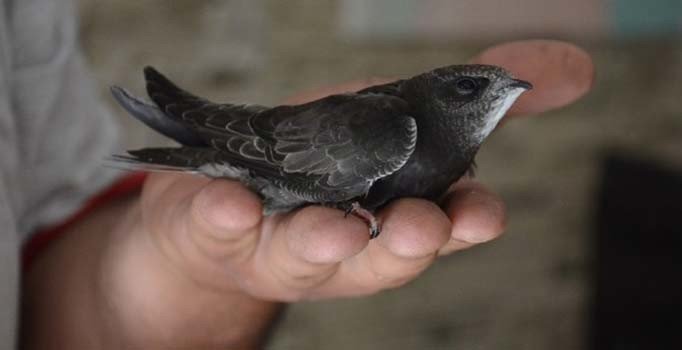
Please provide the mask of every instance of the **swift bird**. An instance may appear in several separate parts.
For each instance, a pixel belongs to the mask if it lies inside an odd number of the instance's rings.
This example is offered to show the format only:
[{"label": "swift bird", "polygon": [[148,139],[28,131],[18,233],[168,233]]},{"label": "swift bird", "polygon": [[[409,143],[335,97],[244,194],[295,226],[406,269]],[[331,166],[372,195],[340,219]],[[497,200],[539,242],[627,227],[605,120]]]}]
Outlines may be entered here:
[{"label": "swift bird", "polygon": [[320,204],[340,208],[364,218],[368,222],[371,239],[379,234],[380,226],[372,213],[392,199],[403,197],[416,197],[435,200],[455,181],[469,170],[480,146],[521,93],[532,88],[530,83],[517,79],[500,67],[484,65],[453,65],[387,84],[377,85],[352,93],[333,95],[303,104],[271,107],[212,102],[184,91],[151,67],[144,68],[146,86],[151,102],[135,97],[121,87],[112,87],[113,97],[132,115],[158,132],[180,143],[180,147],[132,150],[113,159],[145,170],[190,172],[211,177],[238,180],[262,197],[265,215],[287,211],[309,204]]}]

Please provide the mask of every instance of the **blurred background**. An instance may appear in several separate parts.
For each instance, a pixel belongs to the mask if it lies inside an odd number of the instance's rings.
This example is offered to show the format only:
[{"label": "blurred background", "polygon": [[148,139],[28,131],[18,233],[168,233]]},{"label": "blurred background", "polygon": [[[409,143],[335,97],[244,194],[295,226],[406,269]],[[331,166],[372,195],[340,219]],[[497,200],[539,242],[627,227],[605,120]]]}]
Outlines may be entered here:
[{"label": "blurred background", "polygon": [[[516,119],[494,134],[479,152],[477,178],[501,194],[508,204],[509,222],[506,236],[494,242],[443,259],[411,285],[364,299],[303,303],[289,307],[268,348],[279,349],[680,349],[682,335],[676,334],[682,309],[682,229],[680,225],[682,189],[682,1],[678,0],[454,0],[287,0],[134,0],[125,1],[79,0],[83,46],[107,102],[112,103],[106,92],[109,84],[123,85],[141,94],[143,90],[142,66],[154,65],[188,90],[218,101],[275,104],[298,92],[350,80],[376,76],[405,77],[448,64],[462,63],[486,46],[506,40],[529,38],[565,39],[585,47],[594,58],[598,73],[594,91],[575,105],[535,118]],[[165,141],[112,105],[125,127],[128,146],[162,145]]]}]

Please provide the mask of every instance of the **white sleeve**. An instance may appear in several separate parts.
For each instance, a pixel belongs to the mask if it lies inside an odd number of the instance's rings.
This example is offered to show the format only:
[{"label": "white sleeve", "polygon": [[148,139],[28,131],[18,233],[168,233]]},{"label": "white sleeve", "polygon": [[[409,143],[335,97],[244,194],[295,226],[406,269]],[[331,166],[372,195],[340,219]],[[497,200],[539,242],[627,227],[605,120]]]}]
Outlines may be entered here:
[{"label": "white sleeve", "polygon": [[110,183],[121,174],[103,166],[103,159],[114,151],[118,144],[118,132],[114,120],[103,106],[94,83],[90,77],[78,49],[74,8],[70,0],[0,0],[0,281],[0,348],[9,349],[16,346],[19,279],[19,253],[21,244],[36,228],[57,223],[76,211],[87,199]]},{"label": "white sleeve", "polygon": [[9,185],[19,233],[23,238],[38,227],[55,223],[70,215],[82,205],[83,201],[112,181],[118,173],[103,166],[105,158],[118,147],[118,134],[115,122],[98,94],[99,90],[90,76],[78,49],[73,4],[66,0],[23,0],[12,2],[10,37],[12,66],[9,72],[9,88],[12,122],[2,128],[2,132],[14,139],[9,149],[0,150],[13,153],[3,159],[2,169],[11,169],[11,174],[2,174],[12,180]]}]

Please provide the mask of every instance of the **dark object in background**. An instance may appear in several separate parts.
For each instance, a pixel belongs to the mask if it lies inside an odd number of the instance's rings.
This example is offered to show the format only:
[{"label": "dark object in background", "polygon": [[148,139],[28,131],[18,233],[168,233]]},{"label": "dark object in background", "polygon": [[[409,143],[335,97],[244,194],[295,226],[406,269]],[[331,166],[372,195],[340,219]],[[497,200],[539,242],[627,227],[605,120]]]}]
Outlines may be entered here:
[{"label": "dark object in background", "polygon": [[680,329],[682,314],[682,174],[653,163],[629,159],[618,155],[606,156],[597,210],[596,288],[591,322],[591,348],[596,350],[625,349],[682,349],[682,333]]}]

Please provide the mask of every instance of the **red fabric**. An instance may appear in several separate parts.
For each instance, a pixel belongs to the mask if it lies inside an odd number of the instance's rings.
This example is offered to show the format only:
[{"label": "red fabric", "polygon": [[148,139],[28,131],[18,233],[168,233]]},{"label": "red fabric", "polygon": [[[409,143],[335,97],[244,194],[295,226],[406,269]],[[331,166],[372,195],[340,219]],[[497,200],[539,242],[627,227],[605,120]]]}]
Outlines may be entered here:
[{"label": "red fabric", "polygon": [[25,244],[22,251],[22,265],[24,269],[28,269],[36,257],[47,247],[49,243],[61,236],[70,227],[93,212],[97,208],[113,200],[136,192],[140,190],[146,178],[147,173],[133,173],[123,177],[85,203],[82,208],[61,223],[51,227],[42,229],[35,233]]}]

